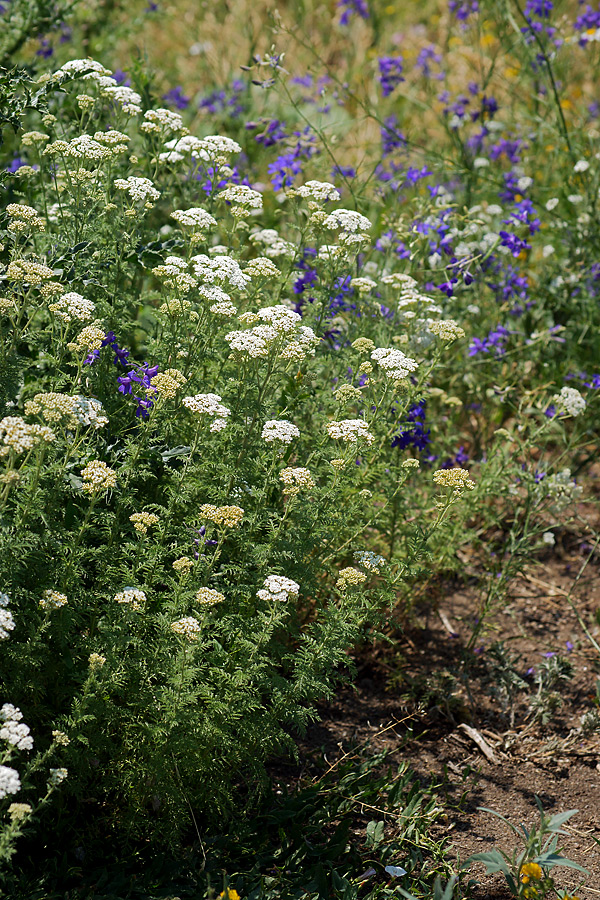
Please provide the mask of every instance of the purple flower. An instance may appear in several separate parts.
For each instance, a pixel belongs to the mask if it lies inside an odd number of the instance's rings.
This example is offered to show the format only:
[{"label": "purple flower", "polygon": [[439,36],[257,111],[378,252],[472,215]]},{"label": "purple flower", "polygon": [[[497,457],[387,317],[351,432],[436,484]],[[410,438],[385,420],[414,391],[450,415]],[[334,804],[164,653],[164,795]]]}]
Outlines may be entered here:
[{"label": "purple flower", "polygon": [[518,257],[520,253],[529,249],[530,249],[530,245],[524,240],[512,233],[503,230],[498,233],[501,239],[501,244],[509,249],[514,257]]},{"label": "purple flower", "polygon": [[479,3],[475,0],[465,0],[465,2],[461,2],[461,0],[449,0],[448,7],[451,13],[460,21],[466,21],[470,15],[475,14],[479,11]]},{"label": "purple flower", "polygon": [[369,18],[369,9],[366,0],[338,0],[337,7],[342,10],[342,14],[340,18],[340,24],[344,26],[348,24],[352,16],[356,15],[365,20]]},{"label": "purple flower", "polygon": [[404,149],[407,143],[406,138],[397,127],[397,116],[393,114],[385,118],[383,127],[381,129],[382,151],[382,156],[385,157],[397,150]]},{"label": "purple flower", "polygon": [[403,60],[401,56],[395,57],[381,57],[378,62],[380,75],[379,80],[381,84],[383,97],[389,96],[400,83],[405,80],[402,74],[403,70]]},{"label": "purple flower", "polygon": [[190,97],[184,94],[181,86],[176,86],[161,97],[168,105],[180,110],[183,110],[187,108],[190,102]]}]

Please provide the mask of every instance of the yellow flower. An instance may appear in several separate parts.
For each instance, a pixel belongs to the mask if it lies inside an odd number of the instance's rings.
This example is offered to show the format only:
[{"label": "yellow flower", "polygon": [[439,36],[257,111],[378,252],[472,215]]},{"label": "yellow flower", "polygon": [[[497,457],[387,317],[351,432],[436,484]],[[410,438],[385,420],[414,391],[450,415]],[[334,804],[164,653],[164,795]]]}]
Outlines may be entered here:
[{"label": "yellow flower", "polygon": [[522,884],[529,884],[531,879],[540,880],[543,878],[543,873],[539,864],[532,862],[527,862],[521,867],[520,874],[520,879]]},{"label": "yellow flower", "polygon": [[226,890],[222,892],[219,896],[219,900],[241,900],[240,896],[236,891],[232,889],[226,888]]}]

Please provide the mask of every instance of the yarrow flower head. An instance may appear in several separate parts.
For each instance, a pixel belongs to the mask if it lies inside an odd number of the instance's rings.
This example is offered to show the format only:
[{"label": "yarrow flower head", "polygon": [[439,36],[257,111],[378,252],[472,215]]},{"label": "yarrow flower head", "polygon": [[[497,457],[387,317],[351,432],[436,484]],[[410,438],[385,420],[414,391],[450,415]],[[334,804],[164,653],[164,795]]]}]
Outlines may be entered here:
[{"label": "yarrow flower head", "polygon": [[227,424],[227,418],[230,414],[231,410],[221,404],[221,395],[210,394],[199,394],[184,398],[182,402],[184,407],[195,415],[203,416],[207,416],[213,419],[209,430],[214,433],[222,430]]},{"label": "yarrow flower head", "polygon": [[116,472],[108,466],[105,462],[98,460],[92,460],[82,471],[82,477],[83,483],[82,490],[86,493],[94,495],[111,489],[116,486]]},{"label": "yarrow flower head", "polygon": [[196,599],[198,603],[207,606],[211,606],[224,601],[225,597],[221,592],[207,587],[201,587],[196,594]]},{"label": "yarrow flower head", "polygon": [[475,489],[475,482],[471,480],[469,471],[459,467],[437,470],[433,476],[434,483],[439,486],[452,489],[455,494],[460,494]]},{"label": "yarrow flower head", "polygon": [[148,600],[144,592],[138,589],[128,587],[117,593],[113,599],[118,603],[122,605],[129,605],[133,611],[140,611]]},{"label": "yarrow flower head", "polygon": [[429,331],[443,340],[448,342],[452,342],[465,336],[465,331],[452,319],[434,321],[429,324]]},{"label": "yarrow flower head", "polygon": [[552,398],[557,407],[568,415],[575,417],[580,415],[586,409],[586,401],[577,389],[565,386],[561,389],[560,394],[556,395]]},{"label": "yarrow flower head", "polygon": [[337,440],[341,440],[346,443],[356,443],[360,440],[364,440],[368,444],[373,443],[374,437],[369,431],[367,423],[361,419],[347,419],[328,423],[327,427],[327,431],[330,437]]},{"label": "yarrow flower head", "polygon": [[269,420],[264,424],[261,435],[262,439],[269,443],[279,442],[283,444],[288,444],[295,438],[300,436],[300,431],[295,425],[287,420]]},{"label": "yarrow flower head", "polygon": [[194,617],[184,617],[171,623],[171,629],[177,634],[185,638],[190,642],[196,642],[198,639],[200,634],[201,628],[200,622]]},{"label": "yarrow flower head", "polygon": [[399,350],[395,349],[377,348],[371,352],[371,358],[377,362],[385,372],[388,378],[399,380],[406,378],[409,374],[417,369],[418,364],[414,359],[407,357]]},{"label": "yarrow flower head", "polygon": [[0,459],[7,457],[12,451],[16,456],[27,452],[42,443],[51,443],[56,440],[56,436],[49,427],[35,424],[31,425],[25,422],[21,417],[9,416],[0,420]]},{"label": "yarrow flower head", "polygon": [[336,587],[341,590],[345,590],[351,586],[358,586],[362,584],[366,581],[367,577],[364,573],[352,567],[346,567],[340,571],[336,583]]},{"label": "yarrow flower head", "polygon": [[5,640],[9,638],[11,632],[15,627],[15,623],[12,615],[8,608],[11,600],[7,594],[0,592],[0,640]]},{"label": "yarrow flower head", "polygon": [[192,569],[194,565],[194,561],[190,558],[185,556],[179,558],[172,563],[172,568],[177,572],[181,574],[187,574]]},{"label": "yarrow flower head", "polygon": [[200,516],[205,519],[219,525],[230,528],[238,527],[244,515],[244,510],[238,506],[223,506],[219,507],[209,504],[205,504],[200,507]]},{"label": "yarrow flower head", "polygon": [[276,601],[285,602],[291,598],[295,599],[298,595],[301,587],[294,581],[283,576],[277,575],[269,575],[264,582],[264,588],[257,591],[257,596],[261,599],[267,601]]},{"label": "yarrow flower head", "polygon": [[39,602],[39,606],[43,609],[50,610],[56,610],[68,604],[68,599],[65,594],[51,589],[43,591],[42,597]]},{"label": "yarrow flower head", "polygon": [[369,551],[358,551],[353,555],[358,564],[369,571],[379,574],[381,570],[385,565],[386,561],[384,557]]},{"label": "yarrow flower head", "polygon": [[160,192],[154,187],[153,183],[150,179],[139,177],[130,176],[126,179],[116,179],[114,183],[116,189],[122,191],[127,192],[133,202],[142,203],[152,202],[158,200],[160,196]]},{"label": "yarrow flower head", "polygon": [[30,735],[30,729],[22,720],[23,716],[20,710],[8,703],[3,705],[0,711],[0,739],[4,740],[19,750],[31,750],[33,747],[33,739]]},{"label": "yarrow flower head", "polygon": [[95,311],[95,304],[78,293],[73,291],[65,293],[56,301],[48,306],[49,310],[55,314],[62,322],[69,323],[74,319],[78,321],[85,321],[91,319]]},{"label": "yarrow flower head", "polygon": [[0,799],[3,799],[8,796],[16,793],[21,789],[21,784],[19,774],[15,769],[1,765],[0,766]]},{"label": "yarrow flower head", "polygon": [[213,216],[209,214],[206,210],[197,207],[184,210],[176,210],[171,214],[171,218],[175,219],[180,225],[192,228],[196,231],[204,232],[213,227],[216,227],[217,223]]},{"label": "yarrow flower head", "polygon": [[283,484],[283,491],[290,496],[295,496],[299,494],[301,490],[310,490],[316,485],[309,470],[303,467],[288,467],[281,471],[279,477]]},{"label": "yarrow flower head", "polygon": [[147,512],[139,512],[131,515],[129,519],[133,524],[136,531],[142,535],[146,535],[149,528],[155,525],[159,522],[159,517],[155,514]]}]

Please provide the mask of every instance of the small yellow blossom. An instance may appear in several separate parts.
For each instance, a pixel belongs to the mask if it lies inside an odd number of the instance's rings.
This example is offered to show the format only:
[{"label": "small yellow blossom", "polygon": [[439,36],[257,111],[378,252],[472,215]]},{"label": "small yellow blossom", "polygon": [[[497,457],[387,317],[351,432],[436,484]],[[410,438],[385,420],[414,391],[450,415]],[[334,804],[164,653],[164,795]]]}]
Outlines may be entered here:
[{"label": "small yellow blossom", "polygon": [[476,484],[470,479],[468,471],[462,468],[457,467],[449,469],[442,469],[435,472],[433,478],[434,483],[443,487],[452,488],[456,494],[462,493],[467,490],[473,490]]},{"label": "small yellow blossom", "polygon": [[218,525],[232,528],[239,525],[244,515],[244,511],[241,507],[235,506],[226,506],[218,507],[211,504],[203,504],[200,509],[200,514],[202,518],[207,519]]},{"label": "small yellow blossom", "polygon": [[132,514],[129,518],[133,524],[135,529],[139,534],[144,535],[147,533],[148,528],[158,523],[159,517],[152,513],[142,512]]},{"label": "small yellow blossom", "polygon": [[193,560],[186,556],[184,556],[179,558],[172,563],[172,568],[177,572],[183,574],[189,572],[193,568],[194,562]]},{"label": "small yellow blossom", "polygon": [[83,484],[82,489],[85,493],[94,494],[108,490],[116,486],[116,472],[105,463],[99,460],[92,460],[82,471]]},{"label": "small yellow blossom", "polygon": [[364,573],[352,567],[347,567],[340,571],[336,583],[336,587],[341,590],[345,590],[348,586],[357,586],[364,583],[367,577]]},{"label": "small yellow blossom", "polygon": [[543,872],[541,867],[539,864],[532,862],[527,862],[520,868],[520,880],[522,884],[529,884],[532,879],[540,881],[543,877]]},{"label": "small yellow blossom", "polygon": [[30,804],[24,803],[11,803],[8,809],[8,813],[12,821],[15,822],[25,819],[32,811]]}]

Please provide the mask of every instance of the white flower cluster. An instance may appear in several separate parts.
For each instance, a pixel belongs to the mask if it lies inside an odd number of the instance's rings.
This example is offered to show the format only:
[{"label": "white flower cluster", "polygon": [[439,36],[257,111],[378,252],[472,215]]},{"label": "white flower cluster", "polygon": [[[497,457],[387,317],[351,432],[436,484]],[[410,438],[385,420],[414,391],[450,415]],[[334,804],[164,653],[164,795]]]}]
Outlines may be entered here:
[{"label": "white flower cluster", "polygon": [[147,133],[177,132],[183,130],[183,118],[177,113],[165,108],[160,108],[153,110],[148,110],[144,115],[144,120],[140,126],[140,131]]},{"label": "white flower cluster", "polygon": [[308,355],[314,355],[316,346],[319,340],[310,327],[301,325],[301,315],[281,304],[276,306],[263,308],[256,313],[247,313],[240,317],[242,321],[256,322],[261,320],[268,324],[260,324],[246,331],[233,331],[224,336],[234,352],[242,356],[249,356],[253,358],[267,357],[273,349],[281,360],[292,359],[300,361]]},{"label": "white flower cluster", "polygon": [[92,460],[82,471],[82,489],[84,493],[95,494],[101,491],[106,491],[116,486],[116,472],[112,469],[104,462],[100,460]]},{"label": "white flower cluster", "polygon": [[308,468],[302,467],[288,467],[281,470],[279,477],[283,484],[283,492],[291,496],[297,496],[301,490],[309,490],[316,485]]},{"label": "white flower cluster", "polygon": [[207,587],[201,587],[196,594],[196,599],[198,603],[207,606],[211,606],[224,601],[225,597],[221,592]]},{"label": "white flower cluster", "polygon": [[357,443],[359,439],[364,440],[369,444],[373,443],[374,437],[369,431],[367,423],[361,419],[348,419],[328,423],[327,428],[327,432],[331,438],[341,440],[346,443]]},{"label": "white flower cluster", "polygon": [[0,420],[0,459],[8,456],[11,451],[19,455],[32,449],[41,442],[51,443],[57,438],[49,427],[35,424],[31,425],[27,423],[20,417],[9,416]]},{"label": "white flower cluster", "polygon": [[22,720],[23,716],[21,710],[9,703],[5,703],[0,709],[0,721],[2,724],[0,728],[0,739],[4,740],[19,750],[31,750],[33,747],[33,739],[30,735],[30,729]]},{"label": "white flower cluster", "polygon": [[50,776],[48,780],[48,787],[56,787],[60,785],[68,776],[68,770],[63,767],[58,768],[49,768]]},{"label": "white flower cluster", "polygon": [[142,97],[130,88],[123,85],[118,85],[110,70],[94,59],[82,59],[70,60],[54,73],[53,79],[61,83],[70,76],[82,76],[84,80],[96,84],[102,96],[120,105],[125,113],[129,115],[136,115],[141,113]]},{"label": "white flower cluster", "polygon": [[150,179],[141,177],[130,176],[125,179],[116,179],[114,183],[115,189],[127,192],[133,202],[143,203],[158,200],[160,196],[160,192],[154,187],[153,183]]},{"label": "white flower cluster", "polygon": [[23,259],[18,259],[12,261],[8,266],[5,273],[7,278],[12,281],[23,282],[32,286],[37,286],[41,285],[43,281],[53,277],[54,271],[46,265]]},{"label": "white flower cluster", "polygon": [[399,350],[395,349],[377,348],[371,352],[371,358],[377,362],[385,372],[388,378],[399,380],[406,378],[409,374],[417,369],[418,363],[413,359],[407,356]]},{"label": "white flower cluster", "polygon": [[203,281],[209,284],[216,284],[220,286],[228,285],[233,288],[243,291],[252,280],[241,269],[238,262],[229,256],[219,254],[211,258],[202,253],[191,258],[192,267],[196,276]]},{"label": "white flower cluster", "polygon": [[266,257],[255,257],[247,263],[244,270],[245,274],[253,278],[275,278],[280,275],[280,271],[271,260]]},{"label": "white flower cluster", "polygon": [[[328,182],[322,182],[314,180],[310,180],[303,185],[289,192],[293,195],[296,195],[308,200],[312,200],[321,203],[331,200],[336,201],[340,199],[340,192],[334,185]],[[372,224],[369,222],[368,227]]]},{"label": "white flower cluster", "polygon": [[185,638],[190,642],[195,642],[198,640],[201,629],[200,622],[194,617],[184,617],[171,623],[171,628],[173,632]]},{"label": "white flower cluster", "polygon": [[175,210],[170,216],[181,225],[195,229],[203,232],[212,227],[216,227],[217,223],[213,216],[205,210],[201,208],[192,208],[185,210]]},{"label": "white flower cluster", "polygon": [[565,386],[561,389],[560,394],[553,396],[553,402],[561,409],[559,410],[564,411],[569,415],[575,417],[581,414],[586,409],[586,401],[577,389]]},{"label": "white flower cluster", "polygon": [[101,96],[119,105],[125,114],[132,116],[139,115],[142,110],[142,99],[140,95],[128,86],[116,84],[115,80],[112,77],[108,79],[103,79],[102,84],[99,79],[93,79],[99,82]]},{"label": "white flower cluster", "polygon": [[300,431],[295,425],[287,420],[269,420],[264,424],[261,435],[262,439],[269,443],[280,442],[283,444],[289,444],[295,438],[300,436]]},{"label": "white flower cluster", "polygon": [[263,199],[261,193],[245,185],[231,185],[219,192],[218,198],[232,205],[232,214],[242,217],[251,210],[260,210],[263,206]]},{"label": "white flower cluster", "polygon": [[92,318],[95,311],[95,304],[75,291],[71,291],[63,294],[54,303],[50,304],[48,308],[52,312],[63,322],[68,323],[74,319],[78,321],[86,321]]},{"label": "white flower cluster", "polygon": [[103,407],[101,401],[94,398],[87,398],[82,395],[75,395],[73,398],[73,404],[72,413],[79,423],[86,426],[93,426],[96,430],[101,428],[108,424],[108,418],[103,414]]},{"label": "white flower cluster", "polygon": [[381,569],[385,566],[386,562],[385,558],[382,556],[369,551],[357,551],[354,555],[355,560],[367,570],[379,574]]},{"label": "white flower cluster", "polygon": [[113,599],[118,603],[124,605],[130,605],[132,610],[137,611],[141,610],[147,601],[147,598],[144,592],[138,589],[128,587],[117,593]]},{"label": "white flower cluster", "polygon": [[13,617],[8,608],[11,600],[7,594],[0,592],[0,640],[4,640],[8,639],[10,631],[14,630],[15,624]]},{"label": "white flower cluster", "polygon": [[210,426],[210,431],[214,433],[222,430],[227,424],[227,418],[230,414],[231,410],[221,404],[221,396],[215,394],[210,393],[206,394],[198,394],[194,396],[189,396],[183,399],[182,403],[192,414],[209,416],[214,419]]},{"label": "white flower cluster", "polygon": [[323,221],[323,227],[329,230],[336,230],[340,232],[339,237],[340,245],[349,246],[362,243],[367,237],[367,232],[371,229],[372,224],[368,218],[352,210],[342,209],[338,209],[329,214]]},{"label": "white flower cluster", "polygon": [[445,319],[444,320],[434,321],[429,324],[429,331],[441,339],[448,342],[452,342],[465,336],[465,332],[454,319]]},{"label": "white flower cluster", "polygon": [[56,610],[68,604],[68,599],[65,594],[51,589],[43,591],[42,597],[39,602],[39,606],[43,609],[50,610]]},{"label": "white flower cluster", "polygon": [[550,497],[552,501],[552,507],[558,512],[562,511],[574,502],[578,501],[583,492],[582,487],[576,484],[575,480],[571,476],[570,468],[566,468],[556,474],[552,475],[540,482],[539,489]]},{"label": "white flower cluster", "polygon": [[264,582],[264,588],[257,591],[257,596],[261,599],[267,601],[277,601],[284,602],[291,598],[297,597],[299,593],[300,587],[296,582],[283,576],[277,575],[269,575]]},{"label": "white flower cluster", "polygon": [[273,229],[263,229],[252,233],[249,237],[251,242],[261,244],[264,248],[265,255],[269,258],[275,258],[280,257],[292,259],[296,256],[296,247],[290,242],[283,239],[279,236],[278,232]]},{"label": "white flower cluster", "polygon": [[43,152],[43,155],[54,156],[58,155],[63,156],[69,159],[95,162],[99,162],[111,158],[114,154],[114,148],[109,147],[102,144],[91,136],[87,134],[77,136],[68,142],[61,140],[57,140],[47,145]]},{"label": "white flower cluster", "polygon": [[0,766],[0,799],[4,799],[8,795],[16,794],[20,789],[21,786],[19,774],[15,769],[1,765]]}]

